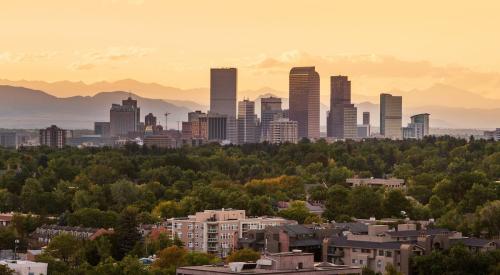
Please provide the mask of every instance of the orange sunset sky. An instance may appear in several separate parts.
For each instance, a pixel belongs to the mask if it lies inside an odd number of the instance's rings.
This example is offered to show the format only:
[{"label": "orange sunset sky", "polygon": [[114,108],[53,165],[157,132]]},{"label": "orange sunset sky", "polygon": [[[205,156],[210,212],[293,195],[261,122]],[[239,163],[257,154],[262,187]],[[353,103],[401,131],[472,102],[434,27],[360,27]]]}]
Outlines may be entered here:
[{"label": "orange sunset sky", "polygon": [[[284,92],[288,91],[288,72],[292,66],[315,65],[321,76],[322,95],[328,95],[329,75],[346,74],[352,79],[353,94],[375,96],[385,90],[400,90],[425,89],[437,83],[452,86],[489,98],[500,99],[500,1],[403,1],[263,0],[250,1],[228,0],[193,1],[145,0],[80,0],[14,1],[2,0],[0,4],[0,79],[56,81],[64,80],[85,82],[112,81],[128,78],[186,89],[209,86],[209,67],[232,66],[239,68],[238,85],[240,90],[254,90],[268,86]],[[239,96],[256,96],[248,92]],[[68,90],[63,96],[73,95]],[[461,98],[449,99],[457,102]]]}]

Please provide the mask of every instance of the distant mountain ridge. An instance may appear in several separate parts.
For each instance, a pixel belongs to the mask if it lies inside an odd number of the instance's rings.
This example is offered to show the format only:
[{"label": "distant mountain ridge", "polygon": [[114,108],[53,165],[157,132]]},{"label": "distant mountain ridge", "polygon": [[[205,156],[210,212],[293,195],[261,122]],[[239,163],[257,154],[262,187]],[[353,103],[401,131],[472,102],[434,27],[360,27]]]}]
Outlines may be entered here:
[{"label": "distant mountain ridge", "polygon": [[[152,112],[157,118],[159,123],[165,124],[164,112],[170,112],[168,124],[170,128],[177,129],[177,123],[187,119],[187,112],[195,110],[207,111],[208,106],[191,101],[155,99],[148,98],[124,91],[100,92],[92,96],[76,96],[61,98],[51,95],[44,91],[5,85],[0,85],[0,128],[41,128],[54,124],[71,129],[92,129],[94,121],[109,121],[109,110],[112,103],[119,103],[131,94],[133,98],[137,99],[141,110],[141,121],[147,113]],[[500,107],[488,109],[439,106],[438,102],[426,106],[412,107],[404,107],[403,114],[403,127],[408,121],[410,115],[426,112],[431,113],[431,127],[452,128],[463,128],[484,129],[500,127]],[[362,112],[368,110],[371,114],[371,123],[375,126],[379,126],[379,105],[371,102],[363,102],[356,104],[358,111],[358,121],[361,121]],[[270,88],[265,88],[261,91],[269,91],[253,99],[256,103],[256,113],[260,116],[260,99],[265,96],[274,95],[275,91]],[[321,103],[320,110],[320,120],[322,131],[325,131],[327,105]],[[288,108],[288,98],[282,98],[283,108]]]},{"label": "distant mountain ridge", "polygon": [[[131,79],[125,79],[112,82],[104,81],[87,84],[83,82],[61,81],[55,82],[33,81],[22,80],[18,81],[13,81],[5,79],[0,79],[0,85],[6,85],[26,88],[43,91],[52,95],[57,95],[57,97],[71,97],[76,95],[89,96],[93,96],[100,92],[121,91],[131,92],[146,98],[160,98],[172,103],[176,101],[188,101],[183,103],[177,103],[181,105],[192,104],[198,104],[202,106],[209,106],[210,89],[206,87],[191,89],[182,89],[174,87],[162,85],[157,83],[146,83]],[[409,108],[427,106],[441,106],[457,108],[468,108],[491,109],[499,108],[500,104],[500,99],[487,98],[477,93],[438,83],[431,85],[425,89],[415,89],[408,91],[393,89],[378,92],[387,92],[403,96],[403,103],[405,108]],[[288,95],[288,91],[281,91],[268,87],[264,87],[256,90],[248,90],[242,89],[238,90],[239,97],[249,97],[254,98],[260,95],[268,93],[283,97]],[[367,101],[375,103],[379,102],[379,97],[359,94],[354,90],[352,96],[352,100],[357,103]],[[326,105],[329,105],[329,94],[328,89],[322,89],[321,102]],[[463,102],[467,102],[467,106],[463,106]]]},{"label": "distant mountain ridge", "polygon": [[176,105],[161,99],[151,99],[142,97],[123,91],[105,92],[99,93],[93,96],[77,96],[65,98],[59,98],[48,94],[42,91],[29,89],[21,87],[16,87],[0,85],[0,127],[5,128],[39,128],[46,127],[52,124],[71,129],[92,129],[94,121],[109,121],[109,111],[112,103],[120,103],[130,95],[137,100],[141,110],[141,116],[142,120],[145,115],[150,112],[157,116],[158,122],[165,126],[165,119],[163,114],[166,112],[172,113],[169,117],[169,128],[177,128],[177,121],[187,120],[187,113],[192,110],[189,107]]}]

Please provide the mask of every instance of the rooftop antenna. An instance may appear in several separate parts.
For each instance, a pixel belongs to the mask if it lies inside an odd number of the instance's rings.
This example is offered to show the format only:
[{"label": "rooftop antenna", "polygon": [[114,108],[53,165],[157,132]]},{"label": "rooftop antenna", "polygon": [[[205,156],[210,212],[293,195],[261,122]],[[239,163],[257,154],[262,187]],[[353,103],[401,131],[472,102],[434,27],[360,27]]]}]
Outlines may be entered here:
[{"label": "rooftop antenna", "polygon": [[169,130],[168,129],[168,115],[172,114],[168,112],[167,112],[164,114],[165,118],[165,131]]}]

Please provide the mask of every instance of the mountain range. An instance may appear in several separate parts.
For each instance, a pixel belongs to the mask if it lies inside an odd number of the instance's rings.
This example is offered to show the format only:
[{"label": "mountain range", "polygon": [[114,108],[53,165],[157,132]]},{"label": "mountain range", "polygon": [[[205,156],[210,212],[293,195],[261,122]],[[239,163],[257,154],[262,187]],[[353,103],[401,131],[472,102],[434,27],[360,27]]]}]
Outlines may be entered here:
[{"label": "mountain range", "polygon": [[[181,89],[153,83],[144,83],[129,79],[113,82],[99,82],[92,84],[65,81],[52,83],[40,81],[12,81],[0,79],[0,128],[39,128],[54,124],[67,128],[93,128],[93,121],[109,121],[109,109],[112,103],[119,103],[130,95],[138,100],[142,117],[149,112],[153,113],[161,124],[165,124],[164,112],[169,112],[169,128],[177,128],[177,121],[185,120],[190,110],[208,110],[209,88]],[[486,129],[500,127],[500,100],[486,98],[474,93],[449,86],[437,84],[422,90],[400,91],[391,92],[403,96],[404,112],[403,124],[405,125],[411,115],[426,112],[431,114],[431,126],[442,128],[465,128]],[[374,126],[378,126],[379,108],[376,97],[353,94],[353,101],[357,102],[359,122],[363,111],[370,111],[371,121]],[[276,96],[287,95],[285,92],[266,87],[261,89],[239,91],[239,94],[256,94],[251,99],[256,100],[256,113],[260,115],[260,98],[271,95]],[[322,130],[325,129],[328,98],[323,95],[320,108]],[[466,98],[470,104],[466,107],[453,103],[455,97]],[[81,94],[86,96],[54,96],[62,94]],[[282,97],[284,108],[288,108],[288,99]]]}]

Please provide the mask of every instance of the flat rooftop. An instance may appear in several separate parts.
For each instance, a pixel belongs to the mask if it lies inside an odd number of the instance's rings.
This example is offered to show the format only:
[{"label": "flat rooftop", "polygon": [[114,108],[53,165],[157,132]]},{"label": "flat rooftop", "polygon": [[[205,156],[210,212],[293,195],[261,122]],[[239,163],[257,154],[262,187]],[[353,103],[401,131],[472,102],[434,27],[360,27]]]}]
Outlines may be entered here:
[{"label": "flat rooftop", "polygon": [[243,270],[239,272],[234,272],[230,270],[229,266],[216,266],[207,265],[203,266],[197,266],[181,267],[177,269],[177,274],[301,274],[299,273],[316,274],[361,274],[361,268],[357,267],[345,266],[340,266],[342,265],[323,267],[318,267],[311,269],[303,269],[297,270],[293,269],[287,270],[276,270],[256,268],[256,269]]}]

